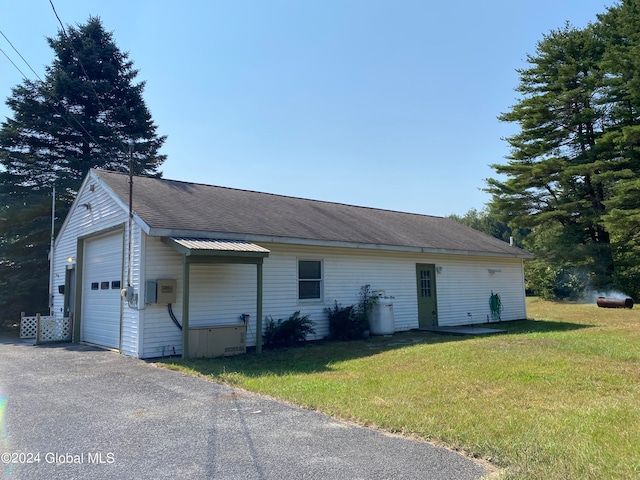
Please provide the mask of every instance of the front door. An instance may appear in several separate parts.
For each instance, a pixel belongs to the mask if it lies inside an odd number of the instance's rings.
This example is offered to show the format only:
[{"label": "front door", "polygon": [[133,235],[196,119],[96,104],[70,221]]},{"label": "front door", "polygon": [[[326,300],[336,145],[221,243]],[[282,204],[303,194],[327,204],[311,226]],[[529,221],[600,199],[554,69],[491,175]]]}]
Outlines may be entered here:
[{"label": "front door", "polygon": [[435,275],[435,265],[431,264],[416,264],[418,309],[419,327],[438,326],[437,311],[436,282]]},{"label": "front door", "polygon": [[66,270],[64,301],[64,310],[63,317],[69,317],[74,314],[75,302],[75,291],[76,287],[75,282],[75,267]]}]

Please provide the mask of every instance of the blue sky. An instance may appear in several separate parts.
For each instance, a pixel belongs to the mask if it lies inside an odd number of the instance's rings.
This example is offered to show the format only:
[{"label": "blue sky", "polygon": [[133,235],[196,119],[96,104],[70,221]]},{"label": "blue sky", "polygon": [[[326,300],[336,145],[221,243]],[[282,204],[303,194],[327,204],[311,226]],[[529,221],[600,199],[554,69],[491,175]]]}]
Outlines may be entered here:
[{"label": "blue sky", "polygon": [[[169,157],[162,170],[166,178],[434,215],[463,214],[471,208],[482,209],[490,197],[481,191],[485,178],[494,176],[489,164],[503,162],[509,148],[502,138],[514,133],[516,127],[496,120],[516,102],[517,72],[543,35],[567,22],[582,28],[615,0],[502,0],[442,2],[411,0],[233,0],[223,1],[109,0],[52,0],[64,25],[84,23],[90,15],[100,17],[122,51],[127,51],[140,72],[137,80],[146,82],[144,97],[161,134],[169,136],[163,151]],[[25,0],[0,3],[0,29],[41,76],[54,57],[44,38],[56,35],[59,25],[48,0]],[[0,53],[0,97],[5,100],[23,77]],[[1,36],[0,46],[30,78],[35,77]],[[0,120],[11,113],[2,102]]]}]

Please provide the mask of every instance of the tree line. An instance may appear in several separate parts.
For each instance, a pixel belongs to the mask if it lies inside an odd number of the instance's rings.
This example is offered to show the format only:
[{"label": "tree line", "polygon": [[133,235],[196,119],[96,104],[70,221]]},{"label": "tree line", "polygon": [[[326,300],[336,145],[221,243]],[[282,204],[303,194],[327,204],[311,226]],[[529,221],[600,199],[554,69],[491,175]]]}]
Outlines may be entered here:
[{"label": "tree line", "polygon": [[[498,176],[486,180],[491,199],[485,211],[470,211],[454,218],[506,241],[510,238],[537,256],[525,266],[527,288],[532,293],[551,298],[575,298],[587,289],[604,290],[615,288],[638,298],[640,291],[640,0],[621,0],[583,29],[567,24],[544,35],[519,73],[518,100],[499,120],[516,124],[519,132],[506,139],[511,149],[506,162],[491,165]],[[166,157],[159,152],[167,137],[160,135],[143,98],[144,82],[135,83],[138,73],[127,53],[121,51],[99,18],[92,17],[84,24],[61,29],[55,37],[46,39],[55,56],[42,79],[25,79],[6,100],[12,115],[0,123],[0,319],[16,319],[21,311],[48,311],[48,264],[52,186],[57,188],[55,230],[59,229],[86,173],[95,167],[127,172],[131,144],[135,174],[160,176],[159,169]]]},{"label": "tree line", "polygon": [[[637,297],[640,291],[640,0],[624,0],[609,8],[585,28],[575,28],[569,24],[545,34],[537,44],[535,53],[527,56],[527,67],[519,70],[518,100],[499,120],[518,125],[518,132],[506,139],[511,150],[505,162],[492,165],[498,177],[487,179],[486,191],[492,195],[487,209],[480,213],[484,231],[495,235],[493,222],[525,234],[519,244],[537,256],[526,267],[527,284],[531,292],[550,298],[577,298],[587,290],[604,291],[615,289]],[[468,214],[460,220],[470,222],[474,215]]]},{"label": "tree line", "polygon": [[60,29],[56,37],[46,39],[54,54],[54,60],[46,69],[43,79],[26,79],[14,88],[6,101],[12,115],[0,124],[0,320],[19,318],[20,311],[48,314],[49,253],[52,209],[52,188],[57,187],[55,229],[57,233],[77,193],[82,181],[90,169],[96,167],[127,172],[130,156],[134,157],[134,172],[138,175],[160,175],[158,169],[166,157],[158,152],[167,138],[157,134],[157,128],[143,99],[144,82],[135,82],[138,73],[128,55],[117,47],[112,33],[106,31],[100,19],[92,16],[85,24]]}]

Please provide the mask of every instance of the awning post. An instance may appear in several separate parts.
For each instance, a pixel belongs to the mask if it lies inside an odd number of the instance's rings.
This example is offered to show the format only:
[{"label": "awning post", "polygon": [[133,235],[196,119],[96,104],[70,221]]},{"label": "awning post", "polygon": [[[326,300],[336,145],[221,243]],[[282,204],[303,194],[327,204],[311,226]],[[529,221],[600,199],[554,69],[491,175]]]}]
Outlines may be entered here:
[{"label": "awning post", "polygon": [[257,263],[257,302],[256,309],[257,307],[256,318],[256,354],[262,354],[262,312],[263,290],[263,267],[262,263]]},{"label": "awning post", "polygon": [[190,284],[189,280],[190,274],[189,262],[187,256],[183,254],[183,287],[182,310],[182,359],[189,359],[189,292]]}]

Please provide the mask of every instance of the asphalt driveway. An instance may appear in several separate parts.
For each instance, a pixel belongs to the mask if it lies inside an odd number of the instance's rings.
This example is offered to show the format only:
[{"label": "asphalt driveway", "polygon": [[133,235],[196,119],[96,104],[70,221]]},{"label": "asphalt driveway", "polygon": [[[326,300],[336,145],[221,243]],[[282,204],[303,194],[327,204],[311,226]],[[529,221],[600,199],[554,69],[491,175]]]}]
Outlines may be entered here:
[{"label": "asphalt driveway", "polygon": [[157,367],[149,363],[91,347],[74,345],[34,346],[5,338],[0,340],[0,465],[7,478],[24,479],[278,479],[476,479],[488,474],[484,467],[450,451],[425,443],[387,435],[334,420],[324,415],[290,406],[276,401]]}]

